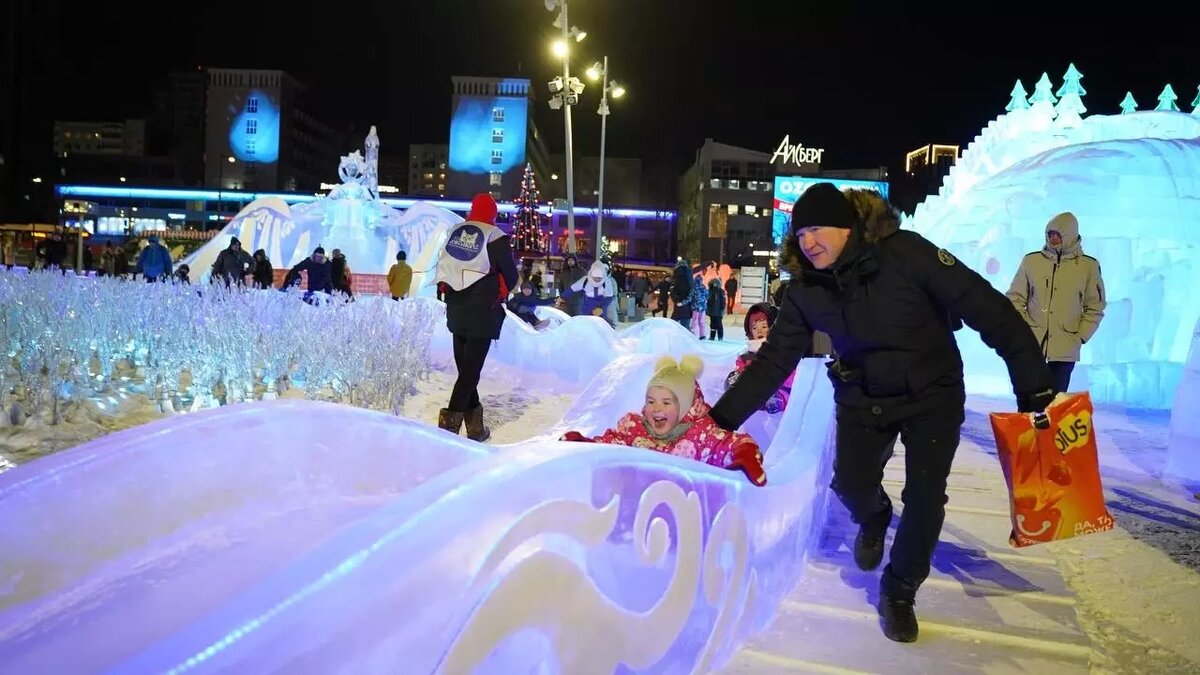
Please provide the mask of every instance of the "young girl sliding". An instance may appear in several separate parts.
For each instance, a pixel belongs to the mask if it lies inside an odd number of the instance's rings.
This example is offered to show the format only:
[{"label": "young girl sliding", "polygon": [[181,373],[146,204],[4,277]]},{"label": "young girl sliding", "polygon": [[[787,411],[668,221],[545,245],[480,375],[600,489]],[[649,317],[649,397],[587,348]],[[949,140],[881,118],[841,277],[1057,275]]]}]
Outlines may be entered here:
[{"label": "young girl sliding", "polygon": [[574,431],[564,434],[562,441],[594,442],[648,449],[689,458],[727,469],[742,471],[753,484],[760,486],[767,484],[762,464],[763,459],[757,443],[747,434],[722,430],[708,416],[709,408],[696,381],[703,368],[703,363],[697,356],[687,355],[678,362],[668,356],[660,358],[647,387],[644,408],[639,412],[631,412],[620,419],[616,427],[590,439]]}]

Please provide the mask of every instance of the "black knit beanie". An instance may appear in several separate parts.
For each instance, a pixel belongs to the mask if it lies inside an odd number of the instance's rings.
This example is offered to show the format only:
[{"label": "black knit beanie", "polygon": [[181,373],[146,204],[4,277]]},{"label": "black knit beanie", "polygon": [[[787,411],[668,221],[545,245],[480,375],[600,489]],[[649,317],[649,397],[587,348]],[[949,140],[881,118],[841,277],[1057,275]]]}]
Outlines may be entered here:
[{"label": "black knit beanie", "polygon": [[792,213],[791,232],[807,227],[833,227],[851,230],[856,218],[855,209],[844,193],[831,183],[819,183],[807,189],[799,198],[794,205]]}]

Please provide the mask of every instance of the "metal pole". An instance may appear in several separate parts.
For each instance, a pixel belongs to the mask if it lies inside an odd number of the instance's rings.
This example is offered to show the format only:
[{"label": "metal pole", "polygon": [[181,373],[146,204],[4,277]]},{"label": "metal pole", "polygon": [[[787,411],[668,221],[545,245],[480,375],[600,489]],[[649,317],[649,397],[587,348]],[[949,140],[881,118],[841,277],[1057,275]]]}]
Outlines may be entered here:
[{"label": "metal pole", "polygon": [[570,52],[570,39],[567,0],[562,1],[562,38],[567,47],[567,51],[563,57],[563,83],[568,89],[563,92],[564,104],[566,172],[568,231],[568,253],[576,254],[576,246],[574,212],[572,122],[571,107],[567,100],[569,96],[570,76],[569,64]]},{"label": "metal pole", "polygon": [[602,246],[602,233],[605,155],[606,133],[606,124],[609,111],[607,103],[608,86],[607,81],[607,55],[603,60],[603,76],[602,96],[600,111],[602,119],[601,142],[600,148],[598,200],[596,220],[596,250],[600,253]]}]

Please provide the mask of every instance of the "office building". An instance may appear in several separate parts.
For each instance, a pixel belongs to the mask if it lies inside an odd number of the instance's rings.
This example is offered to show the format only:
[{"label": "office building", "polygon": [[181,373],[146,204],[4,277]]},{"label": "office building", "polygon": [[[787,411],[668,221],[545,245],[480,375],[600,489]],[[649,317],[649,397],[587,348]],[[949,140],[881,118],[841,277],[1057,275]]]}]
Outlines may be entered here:
[{"label": "office building", "polygon": [[[530,80],[519,78],[499,78],[454,76],[452,80],[453,87],[447,167],[446,196],[458,198],[468,198],[476,193],[489,192],[498,200],[511,200],[518,196],[526,163],[531,164],[537,176],[549,175],[549,158],[531,114],[534,98]],[[422,167],[422,182],[427,171]]]},{"label": "office building", "polygon": [[334,130],[315,119],[304,107],[304,85],[283,71],[212,68],[207,70],[207,92],[205,132],[205,184],[223,189],[314,191],[329,177],[330,167],[336,167],[344,141]]},{"label": "office building", "polygon": [[411,144],[409,148],[408,175],[406,194],[413,196],[445,197],[447,193],[448,161],[449,146],[445,144]]},{"label": "office building", "polygon": [[771,248],[771,239],[773,174],[770,153],[719,143],[709,137],[697,152],[695,161],[682,177],[679,188],[680,203],[677,233],[679,254],[694,262],[702,260],[726,261],[736,256]]}]

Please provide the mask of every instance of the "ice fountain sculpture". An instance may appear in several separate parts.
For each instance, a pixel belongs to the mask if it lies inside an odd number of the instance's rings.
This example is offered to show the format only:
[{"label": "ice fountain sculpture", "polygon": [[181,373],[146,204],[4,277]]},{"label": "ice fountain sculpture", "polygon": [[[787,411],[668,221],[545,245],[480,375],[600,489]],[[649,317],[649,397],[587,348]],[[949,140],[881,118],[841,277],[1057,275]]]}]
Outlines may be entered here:
[{"label": "ice fountain sculpture", "polygon": [[237,237],[248,252],[263,248],[276,269],[288,269],[311,254],[317,246],[324,246],[328,255],[335,248],[341,249],[355,274],[385,275],[395,261],[396,252],[404,250],[414,271],[413,294],[433,298],[431,271],[436,268],[436,251],[443,244],[446,229],[461,221],[461,217],[449,211],[425,202],[419,202],[402,211],[384,204],[378,193],[378,160],[379,138],[373,126],[365,141],[366,157],[357,150],[341,158],[338,168],[340,183],[325,196],[313,201],[290,206],[277,197],[262,197],[247,205],[209,242],[179,262],[190,265],[193,278],[205,282],[220,251],[228,246],[231,238]]},{"label": "ice fountain sculpture", "polygon": [[[1101,261],[1109,306],[1099,330],[1085,348],[1071,386],[1090,390],[1094,400],[1155,408],[1170,408],[1200,311],[1192,293],[1200,281],[1200,118],[1185,113],[1152,111],[1118,115],[1092,115],[1079,119],[1072,87],[1082,75],[1072,68],[1060,94],[1068,96],[1072,113],[1064,117],[1050,104],[1025,109],[1009,104],[1014,109],[989,123],[966,149],[937,194],[918,206],[908,225],[950,251],[985,276],[997,288],[1006,292],[1024,254],[1042,248],[1045,224],[1056,214],[1068,210],[1078,217],[1085,252]],[[997,395],[1011,394],[1004,365],[970,330],[960,333],[970,392]],[[1048,80],[1041,94],[1052,103]]]}]

